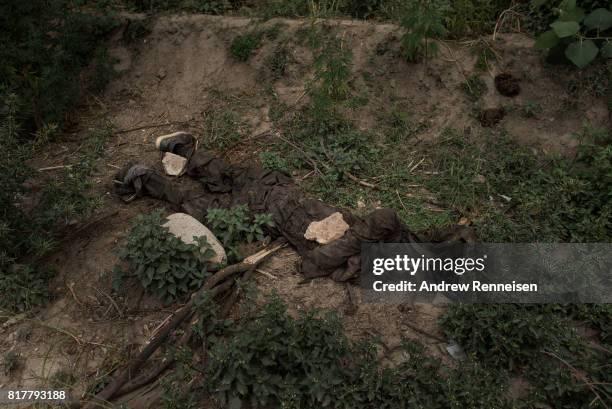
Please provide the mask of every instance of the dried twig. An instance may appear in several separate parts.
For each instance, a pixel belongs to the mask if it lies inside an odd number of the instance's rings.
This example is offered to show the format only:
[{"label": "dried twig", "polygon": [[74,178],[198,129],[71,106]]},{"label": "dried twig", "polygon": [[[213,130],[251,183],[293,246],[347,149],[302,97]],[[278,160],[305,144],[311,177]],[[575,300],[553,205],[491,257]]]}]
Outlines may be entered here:
[{"label": "dried twig", "polygon": [[189,121],[176,121],[167,123],[161,124],[159,124],[147,125],[133,128],[125,129],[113,132],[116,134],[120,134],[127,133],[140,130],[155,128],[170,126],[175,125],[183,125],[189,123]]}]

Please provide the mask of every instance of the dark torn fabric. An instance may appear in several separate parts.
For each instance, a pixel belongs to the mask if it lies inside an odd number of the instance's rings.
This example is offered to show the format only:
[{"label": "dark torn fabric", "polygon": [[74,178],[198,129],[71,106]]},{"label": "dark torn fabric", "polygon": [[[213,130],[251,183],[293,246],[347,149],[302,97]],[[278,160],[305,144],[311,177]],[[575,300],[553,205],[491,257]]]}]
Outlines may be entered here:
[{"label": "dark torn fabric", "polygon": [[[359,271],[359,257],[362,242],[416,242],[473,241],[471,229],[462,227],[440,230],[418,235],[410,232],[392,209],[378,209],[363,218],[315,199],[307,198],[295,184],[290,176],[281,172],[253,166],[230,165],[206,151],[196,151],[189,161],[186,174],[200,182],[204,188],[198,192],[184,190],[178,187],[170,180],[150,169],[137,165],[127,166],[116,177],[123,182],[116,190],[122,196],[139,196],[146,195],[178,205],[184,211],[204,223],[208,208],[225,208],[245,204],[253,214],[270,213],[276,226],[269,232],[272,236],[284,236],[302,257],[300,272],[307,278],[331,275],[335,280],[342,281],[349,279]],[[304,235],[311,222],[321,220],[339,211],[350,228],[342,237],[324,245],[305,239]]]}]

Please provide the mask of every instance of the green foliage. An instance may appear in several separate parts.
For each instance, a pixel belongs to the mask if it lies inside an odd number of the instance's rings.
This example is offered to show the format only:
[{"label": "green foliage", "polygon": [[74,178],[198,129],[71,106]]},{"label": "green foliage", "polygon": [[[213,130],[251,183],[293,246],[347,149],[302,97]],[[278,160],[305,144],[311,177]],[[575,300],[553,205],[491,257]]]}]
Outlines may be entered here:
[{"label": "green foliage", "polygon": [[533,387],[524,407],[539,407],[552,404],[556,407],[571,408],[604,407],[596,396],[609,397],[610,391],[608,383],[612,377],[609,370],[609,351],[591,348],[581,340],[569,324],[569,319],[590,318],[597,322],[602,319],[609,322],[612,312],[609,306],[585,305],[468,305],[452,304],[440,321],[446,334],[458,341],[470,355],[489,368],[507,367],[515,373],[521,373]]},{"label": "green foliage", "polygon": [[[17,97],[13,94],[4,98],[0,118],[0,140],[5,150],[5,159],[0,162],[0,288],[6,295],[0,302],[0,307],[15,311],[21,311],[43,303],[49,296],[47,282],[52,276],[50,268],[36,266],[36,257],[40,257],[53,247],[57,231],[73,222],[77,218],[87,213],[99,202],[85,193],[90,185],[88,178],[94,168],[96,159],[101,153],[104,141],[110,132],[110,128],[103,128],[93,131],[90,138],[85,141],[81,148],[80,161],[70,167],[61,170],[55,177],[51,178],[35,196],[24,185],[33,172],[26,163],[38,141],[44,144],[44,138],[38,136],[34,142],[20,138],[21,130],[17,119],[18,111]],[[26,212],[21,204],[27,194],[35,204]],[[18,260],[28,254],[31,265],[20,265]]]},{"label": "green foliage", "polygon": [[[472,218],[482,240],[492,242],[529,242],[533,241],[608,242],[612,236],[610,195],[612,183],[610,170],[612,155],[607,134],[603,131],[586,128],[581,135],[577,135],[582,141],[575,159],[571,160],[560,157],[539,158],[504,135],[488,135],[483,139],[469,138],[449,132],[434,149],[436,153],[433,168],[440,174],[435,178],[426,180],[425,185],[432,191],[437,191],[441,200],[455,210]],[[501,195],[510,198],[510,205],[506,203]],[[474,183],[479,178],[483,178],[483,183]]]},{"label": "green foliage", "polygon": [[262,165],[265,169],[274,170],[280,171],[288,174],[290,172],[290,168],[289,164],[287,160],[276,153],[271,151],[264,151],[259,154]]},{"label": "green foliage", "polygon": [[351,53],[341,40],[334,37],[329,38],[323,37],[319,44],[315,44],[315,57],[313,65],[314,71],[314,77],[312,82],[309,86],[309,92],[315,103],[320,105],[321,107],[326,106],[332,101],[337,101],[345,99],[350,93],[350,84],[349,86],[350,73]]},{"label": "green foliage", "polygon": [[0,270],[0,294],[2,294],[2,298],[0,298],[0,309],[16,312],[22,312],[44,304],[51,298],[48,282],[54,275],[54,270],[43,267],[35,267],[28,265],[18,265],[14,264],[2,266]]},{"label": "green foliage", "polygon": [[551,29],[543,33],[538,37],[535,46],[540,49],[551,49],[564,50],[564,56],[579,68],[584,68],[592,62],[599,55],[603,58],[612,58],[612,11],[602,7],[586,10],[578,5],[576,0],[563,0],[555,11],[558,19],[550,24]]},{"label": "green foliage", "polygon": [[514,369],[529,362],[533,357],[545,348],[551,348],[572,335],[555,317],[542,315],[539,307],[532,308],[511,304],[493,304],[489,305],[452,305],[442,318],[440,324],[448,336],[455,340],[474,356],[479,361],[495,367],[505,367],[509,369]]},{"label": "green foliage", "polygon": [[184,10],[212,14],[221,14],[225,11],[231,9],[231,3],[227,0],[127,0],[126,2],[129,7],[136,11],[143,12],[152,12],[170,10]]},{"label": "green foliage", "polygon": [[234,408],[239,408],[250,404],[254,407],[304,408],[309,407],[338,408],[392,408],[409,406],[436,409],[448,408],[485,407],[505,408],[507,404],[503,396],[505,378],[501,372],[485,372],[481,366],[466,362],[458,371],[445,367],[437,360],[426,355],[422,346],[404,339],[399,351],[404,353],[404,358],[392,368],[382,368],[378,362],[375,344],[364,340],[352,344],[345,336],[339,319],[335,314],[312,310],[304,311],[295,319],[286,312],[286,307],[276,296],[257,313],[244,317],[232,327],[231,337],[214,338],[204,376],[208,391],[215,393],[222,404]]},{"label": "green foliage", "polygon": [[118,253],[120,259],[128,263],[130,269],[126,271],[116,267],[115,289],[126,276],[133,276],[137,278],[145,289],[167,303],[181,298],[200,288],[207,275],[207,262],[214,254],[203,238],[197,238],[197,244],[187,244],[169,232],[167,227],[162,226],[166,220],[160,209],[147,215],[138,215],[132,225],[132,228],[123,246]]},{"label": "green foliage", "polygon": [[275,48],[272,54],[271,54],[264,59],[263,70],[264,68],[264,76],[273,80],[276,80],[283,77],[285,73],[287,66],[291,59],[291,55],[289,50],[285,45]]},{"label": "green foliage", "polygon": [[3,354],[2,359],[1,366],[3,370],[4,375],[7,376],[9,375],[17,369],[19,365],[21,360],[21,356],[17,353],[13,351],[8,351]]},{"label": "green foliage", "polygon": [[[0,49],[0,91],[15,92],[23,103],[23,119],[28,121],[32,118],[36,128],[40,128],[46,123],[62,123],[66,112],[72,108],[76,102],[79,92],[79,83],[77,79],[82,69],[88,65],[94,55],[98,55],[96,66],[104,66],[100,59],[105,56],[100,46],[101,42],[110,31],[117,26],[118,22],[106,9],[86,10],[68,0],[59,0],[49,1],[35,0],[26,2],[11,0],[0,3],[0,41],[3,45]],[[100,81],[108,77],[96,78],[93,80]],[[95,88],[99,89],[102,83],[98,83]]]},{"label": "green foliage", "polygon": [[236,36],[232,41],[230,48],[230,52],[233,57],[240,61],[246,61],[260,45],[262,36],[262,33],[258,31],[251,31],[251,32],[244,34]]},{"label": "green foliage", "polygon": [[218,208],[208,209],[206,219],[215,235],[219,238],[228,252],[228,259],[233,260],[237,260],[242,258],[239,248],[241,244],[264,240],[265,236],[265,229],[274,226],[271,214],[257,214],[251,216],[246,205],[238,205],[228,209]]},{"label": "green foliage", "polygon": [[463,92],[473,101],[479,100],[487,91],[487,86],[485,82],[476,74],[471,74],[466,80],[460,87]]},{"label": "green foliage", "polygon": [[407,2],[400,21],[401,26],[407,31],[401,38],[402,48],[402,52],[405,58],[409,61],[416,61],[421,57],[427,58],[434,56],[437,52],[437,44],[431,40],[433,38],[443,36],[446,32],[443,21],[446,10],[443,6],[434,0],[411,0]]}]

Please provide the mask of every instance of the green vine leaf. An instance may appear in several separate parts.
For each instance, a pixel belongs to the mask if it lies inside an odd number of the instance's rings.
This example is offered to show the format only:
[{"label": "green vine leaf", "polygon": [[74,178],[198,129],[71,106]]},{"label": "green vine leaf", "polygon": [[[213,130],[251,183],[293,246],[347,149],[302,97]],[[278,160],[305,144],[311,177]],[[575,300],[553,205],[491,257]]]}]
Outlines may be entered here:
[{"label": "green vine leaf", "polygon": [[565,56],[569,59],[579,68],[583,68],[596,58],[599,50],[595,44],[592,40],[585,40],[583,41],[577,41],[569,45],[565,51]]},{"label": "green vine leaf", "polygon": [[591,29],[597,29],[601,31],[604,31],[612,27],[612,12],[609,11],[603,8],[596,9],[587,16],[584,21],[585,26]]},{"label": "green vine leaf", "polygon": [[580,22],[584,19],[585,15],[585,10],[579,7],[576,7],[570,10],[562,10],[560,15],[559,18],[560,21],[570,22],[571,21],[579,23]]},{"label": "green vine leaf", "polygon": [[580,29],[580,25],[576,22],[572,21],[556,21],[550,25],[553,29],[555,33],[559,38],[563,38],[572,36],[578,33]]},{"label": "green vine leaf", "polygon": [[535,43],[535,47],[538,49],[549,49],[555,46],[559,43],[560,39],[553,30],[548,30],[539,36]]},{"label": "green vine leaf", "polygon": [[602,47],[600,51],[600,56],[603,58],[612,58],[612,41],[607,41]]}]

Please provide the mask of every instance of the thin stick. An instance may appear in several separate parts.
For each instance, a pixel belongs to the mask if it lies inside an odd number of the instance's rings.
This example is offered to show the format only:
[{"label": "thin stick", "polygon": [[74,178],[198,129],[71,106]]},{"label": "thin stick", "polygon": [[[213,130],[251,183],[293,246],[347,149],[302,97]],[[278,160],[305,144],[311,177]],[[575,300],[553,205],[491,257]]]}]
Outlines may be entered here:
[{"label": "thin stick", "polygon": [[73,166],[71,165],[61,165],[57,166],[53,166],[41,168],[38,169],[39,172],[55,170],[67,168],[71,168]]},{"label": "thin stick", "polygon": [[183,125],[187,123],[189,123],[189,121],[173,121],[175,122],[171,122],[163,124],[158,124],[148,125],[132,128],[120,130],[115,132],[115,134],[120,134],[132,132],[140,130],[169,126],[176,125]]}]

